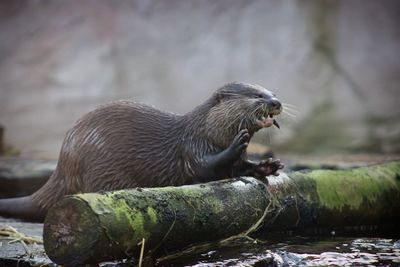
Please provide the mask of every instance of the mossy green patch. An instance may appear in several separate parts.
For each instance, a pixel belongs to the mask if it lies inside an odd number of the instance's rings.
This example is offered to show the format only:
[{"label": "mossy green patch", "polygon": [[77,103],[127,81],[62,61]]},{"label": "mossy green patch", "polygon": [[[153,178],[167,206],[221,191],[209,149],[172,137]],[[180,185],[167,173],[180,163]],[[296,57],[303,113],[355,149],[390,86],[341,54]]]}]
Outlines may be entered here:
[{"label": "mossy green patch", "polygon": [[135,230],[137,235],[138,235],[145,238],[147,237],[148,233],[147,234],[144,228],[144,217],[142,213],[138,212],[132,217],[132,220],[130,224],[133,230],[134,228]]},{"label": "mossy green patch", "polygon": [[[205,204],[210,209],[215,212],[219,212],[223,211],[224,207],[222,201],[218,198],[221,196],[216,195],[211,187],[198,188],[190,186],[182,186],[180,187],[172,187],[158,188],[158,191],[163,192],[168,194],[170,199],[168,201],[172,203],[174,198],[177,199],[181,198],[182,199],[193,208],[198,209]],[[207,194],[207,202],[202,201]],[[186,202],[190,200],[190,203]],[[180,202],[178,201],[176,204]]]},{"label": "mossy green patch", "polygon": [[[134,207],[130,207],[124,198],[121,198],[121,190],[104,194],[83,194],[79,196],[88,204],[89,204],[95,213],[100,215],[104,225],[116,224],[119,227],[109,227],[107,226],[103,229],[107,229],[105,233],[110,241],[114,244],[114,242],[121,245],[126,248],[133,248],[143,238],[147,238],[151,235],[145,228],[145,218],[141,211]],[[156,219],[156,215],[152,214],[152,219]],[[124,197],[126,198],[130,196],[129,195]]]},{"label": "mossy green patch", "polygon": [[365,168],[338,171],[318,170],[307,173],[305,176],[314,181],[316,185],[316,190],[321,204],[329,208],[341,210],[344,206],[353,209],[358,209],[365,201],[373,205],[378,203],[379,198],[391,190],[397,190],[400,194],[400,181],[396,178],[400,171],[400,161],[387,164]]},{"label": "mossy green patch", "polygon": [[156,224],[157,222],[157,213],[155,209],[151,207],[148,207],[147,209],[147,213],[149,217],[150,221],[152,224]]}]

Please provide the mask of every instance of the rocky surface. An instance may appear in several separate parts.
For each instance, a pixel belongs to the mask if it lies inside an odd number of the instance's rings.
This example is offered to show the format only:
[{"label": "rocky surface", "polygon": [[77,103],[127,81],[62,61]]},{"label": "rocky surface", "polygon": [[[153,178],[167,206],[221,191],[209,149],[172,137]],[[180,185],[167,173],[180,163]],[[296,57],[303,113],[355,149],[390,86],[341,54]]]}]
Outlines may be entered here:
[{"label": "rocky surface", "polygon": [[8,220],[0,217],[0,266],[55,266],[46,255],[42,243],[31,243],[26,240],[13,236],[6,236],[5,231],[11,227],[16,230],[16,234],[21,233],[28,237],[33,237],[36,239],[41,239],[43,230],[43,224],[37,223],[16,222],[12,220]]}]

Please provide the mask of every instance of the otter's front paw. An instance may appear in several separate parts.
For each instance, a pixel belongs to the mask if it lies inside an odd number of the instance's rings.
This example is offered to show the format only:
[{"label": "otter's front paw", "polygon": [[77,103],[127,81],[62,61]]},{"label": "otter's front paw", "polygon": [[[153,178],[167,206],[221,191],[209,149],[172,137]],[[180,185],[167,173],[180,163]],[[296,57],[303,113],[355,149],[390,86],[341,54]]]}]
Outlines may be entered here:
[{"label": "otter's front paw", "polygon": [[241,155],[247,147],[250,140],[250,135],[247,129],[243,129],[236,135],[229,148],[230,152],[236,157],[240,157]]},{"label": "otter's front paw", "polygon": [[258,175],[263,177],[271,175],[277,176],[279,175],[278,170],[282,169],[285,167],[284,166],[279,159],[277,159],[269,158],[269,159],[262,161],[258,164],[256,168],[256,172]]}]

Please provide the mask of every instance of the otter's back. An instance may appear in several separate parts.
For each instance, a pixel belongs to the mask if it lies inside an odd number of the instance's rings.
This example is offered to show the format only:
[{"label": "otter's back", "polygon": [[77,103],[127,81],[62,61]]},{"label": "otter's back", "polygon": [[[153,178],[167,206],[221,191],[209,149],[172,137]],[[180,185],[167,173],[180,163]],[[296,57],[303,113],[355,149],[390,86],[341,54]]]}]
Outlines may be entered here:
[{"label": "otter's back", "polygon": [[176,129],[178,121],[178,115],[161,111],[149,106],[127,101],[119,101],[101,107],[87,114],[79,120],[67,134],[60,153],[59,164],[60,171],[64,174],[70,192],[76,191],[91,192],[102,190],[113,190],[138,186],[143,187],[173,185],[175,180],[179,180],[180,164],[176,159],[179,148],[176,141],[178,138]]}]

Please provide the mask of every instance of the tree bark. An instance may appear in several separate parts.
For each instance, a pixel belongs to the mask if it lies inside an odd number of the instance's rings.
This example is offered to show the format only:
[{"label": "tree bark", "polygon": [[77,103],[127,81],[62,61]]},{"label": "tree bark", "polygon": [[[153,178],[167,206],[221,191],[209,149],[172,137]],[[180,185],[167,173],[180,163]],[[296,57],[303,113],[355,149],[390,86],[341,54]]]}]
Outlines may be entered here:
[{"label": "tree bark", "polygon": [[362,226],[370,226],[373,231],[377,227],[392,226],[400,220],[400,160],[394,162],[366,167],[354,168],[343,170],[316,170],[305,172],[301,171],[292,173],[287,176],[281,176],[276,180],[272,180],[269,189],[273,207],[268,219],[264,221],[264,226],[260,232],[269,233],[273,232],[280,233],[284,231],[295,231],[299,233],[316,234],[331,232],[335,234],[336,230],[343,231],[362,230]]},{"label": "tree bark", "polygon": [[121,259],[133,256],[137,257],[140,250],[140,242],[145,239],[145,251],[158,251],[178,249],[194,243],[216,240],[245,231],[259,220],[267,206],[266,186],[254,178],[219,181],[206,184],[175,187],[124,190],[106,193],[94,193],[69,196],[58,203],[48,212],[44,225],[44,245],[47,255],[55,262],[62,265],[71,266],[117,259]]},{"label": "tree bark", "polygon": [[145,252],[158,251],[163,253],[192,244],[218,240],[244,232],[262,220],[264,225],[259,232],[266,233],[313,227],[323,227],[385,224],[398,221],[400,212],[400,161],[375,166],[345,170],[319,170],[308,172],[295,172],[288,175],[282,174],[276,178],[271,177],[269,186],[251,177],[188,186],[145,189],[134,189],[103,193],[82,194],[66,197],[52,208],[47,215],[44,226],[44,246],[49,257],[56,263],[70,266],[125,258],[129,256],[137,257],[141,248],[138,244],[145,238]]}]

